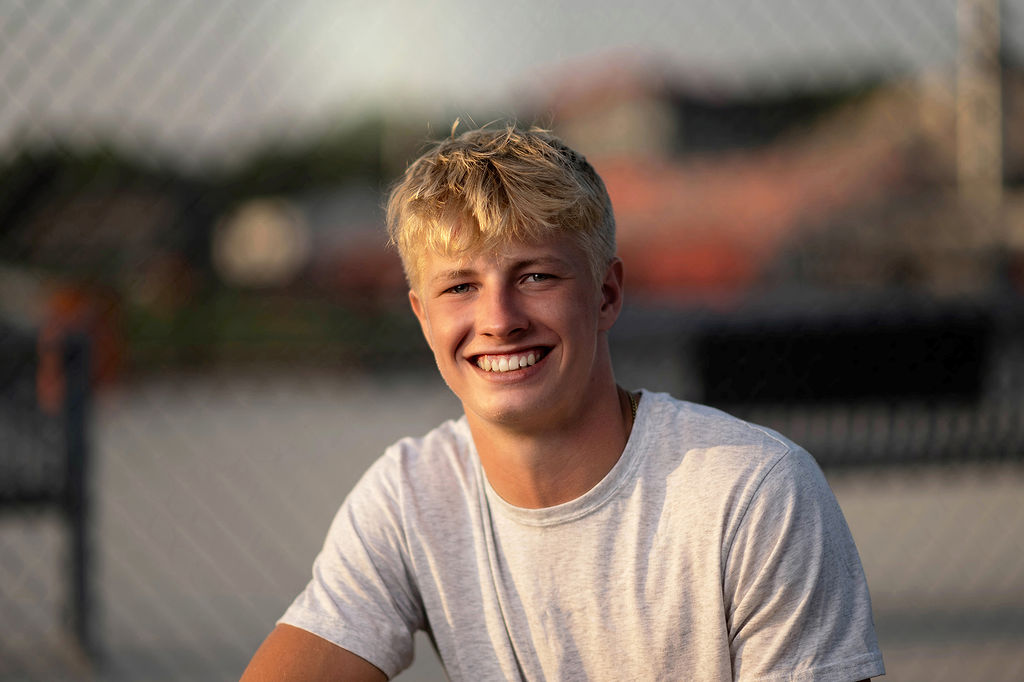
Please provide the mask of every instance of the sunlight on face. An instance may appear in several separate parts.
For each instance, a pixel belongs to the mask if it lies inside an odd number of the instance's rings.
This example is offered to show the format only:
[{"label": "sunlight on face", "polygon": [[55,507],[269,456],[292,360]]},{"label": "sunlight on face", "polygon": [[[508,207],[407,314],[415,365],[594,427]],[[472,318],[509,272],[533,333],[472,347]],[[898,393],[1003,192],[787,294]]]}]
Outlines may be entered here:
[{"label": "sunlight on face", "polygon": [[610,368],[604,336],[618,314],[619,284],[616,280],[609,294],[608,285],[596,286],[582,251],[568,237],[556,236],[538,243],[509,245],[501,254],[478,253],[456,259],[434,254],[426,256],[418,290],[410,293],[410,299],[444,380],[462,402],[469,418],[509,426],[541,425],[570,417],[586,403],[586,394]]}]

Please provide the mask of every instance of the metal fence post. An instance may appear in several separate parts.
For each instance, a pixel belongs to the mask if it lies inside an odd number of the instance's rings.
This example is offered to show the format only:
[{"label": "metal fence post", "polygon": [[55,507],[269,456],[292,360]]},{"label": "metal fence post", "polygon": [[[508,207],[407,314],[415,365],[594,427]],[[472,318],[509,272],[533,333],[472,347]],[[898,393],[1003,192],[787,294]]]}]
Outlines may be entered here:
[{"label": "metal fence post", "polygon": [[65,430],[67,454],[66,463],[67,467],[64,496],[65,513],[70,534],[70,553],[68,565],[70,592],[69,596],[72,627],[80,645],[90,659],[94,659],[96,652],[91,626],[94,615],[90,589],[91,550],[89,540],[90,506],[87,491],[89,470],[88,417],[90,406],[90,346],[88,337],[81,335],[69,335],[64,344],[64,359],[66,383]]}]

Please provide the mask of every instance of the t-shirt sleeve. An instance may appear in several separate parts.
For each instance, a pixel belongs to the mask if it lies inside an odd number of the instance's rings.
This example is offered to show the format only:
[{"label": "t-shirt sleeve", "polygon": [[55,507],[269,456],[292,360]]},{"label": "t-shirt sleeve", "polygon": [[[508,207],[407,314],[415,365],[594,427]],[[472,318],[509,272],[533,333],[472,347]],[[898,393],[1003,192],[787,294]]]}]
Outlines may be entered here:
[{"label": "t-shirt sleeve", "polygon": [[346,499],[331,524],[324,546],[314,562],[312,579],[278,622],[305,629],[366,659],[391,678],[409,666],[413,657],[413,635],[424,621],[422,605],[409,569],[407,545],[401,522],[399,487],[395,475],[396,463],[385,456],[367,472]]},{"label": "t-shirt sleeve", "polygon": [[857,550],[837,501],[814,460],[804,450],[792,449],[772,466],[757,485],[739,519],[737,529],[725,556],[724,597],[734,675],[736,680],[827,680],[831,682],[853,681],[885,674],[873,624],[869,593]]}]

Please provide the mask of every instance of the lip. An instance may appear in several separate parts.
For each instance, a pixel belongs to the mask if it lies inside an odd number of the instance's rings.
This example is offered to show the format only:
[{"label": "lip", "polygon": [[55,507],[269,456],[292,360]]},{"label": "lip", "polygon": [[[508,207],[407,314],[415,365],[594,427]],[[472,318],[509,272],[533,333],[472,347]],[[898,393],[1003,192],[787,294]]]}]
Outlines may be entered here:
[{"label": "lip", "polygon": [[545,355],[550,352],[552,346],[539,344],[521,347],[498,349],[489,349],[465,354],[464,356],[467,361],[474,363],[480,358],[486,356],[524,355],[532,351],[538,351]]},{"label": "lip", "polygon": [[[544,364],[551,352],[553,346],[537,345],[513,349],[491,350],[465,355],[465,361],[469,363],[475,371],[492,380],[510,381],[519,378],[524,378],[536,372]],[[533,352],[538,353],[540,357],[535,364],[512,371],[502,372],[484,370],[477,365],[479,359],[483,357],[510,356],[514,355],[523,356]]]}]

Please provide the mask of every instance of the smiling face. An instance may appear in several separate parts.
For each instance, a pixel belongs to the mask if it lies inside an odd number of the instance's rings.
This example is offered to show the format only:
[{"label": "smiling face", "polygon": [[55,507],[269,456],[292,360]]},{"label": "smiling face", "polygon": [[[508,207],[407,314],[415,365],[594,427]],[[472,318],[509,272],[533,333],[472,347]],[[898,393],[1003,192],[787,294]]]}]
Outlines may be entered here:
[{"label": "smiling face", "polygon": [[609,266],[602,282],[596,283],[581,249],[567,236],[555,236],[538,243],[507,245],[499,254],[475,253],[462,258],[427,254],[416,289],[410,292],[410,301],[445,382],[461,400],[471,425],[484,423],[519,429],[554,428],[584,411],[594,391],[614,385],[606,337],[621,308],[621,265],[617,259]]}]

